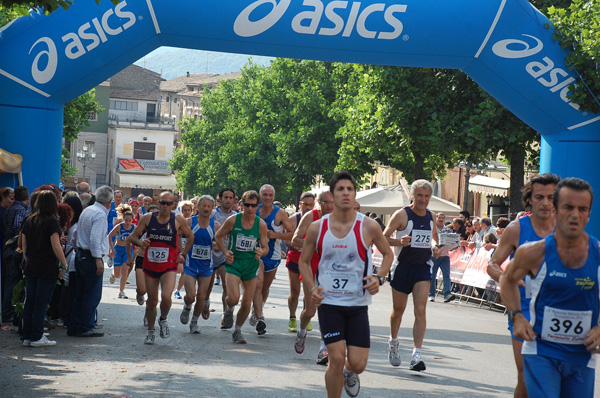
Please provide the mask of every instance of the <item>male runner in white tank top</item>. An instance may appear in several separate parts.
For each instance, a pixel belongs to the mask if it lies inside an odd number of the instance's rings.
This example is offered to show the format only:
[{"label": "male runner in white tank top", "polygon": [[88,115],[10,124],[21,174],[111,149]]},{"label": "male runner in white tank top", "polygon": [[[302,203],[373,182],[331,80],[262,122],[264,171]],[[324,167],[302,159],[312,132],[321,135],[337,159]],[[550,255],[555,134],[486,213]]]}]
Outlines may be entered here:
[{"label": "male runner in white tank top", "polygon": [[[318,307],[321,333],[329,353],[329,360],[325,378],[327,397],[341,397],[343,386],[349,396],[354,397],[358,395],[360,388],[360,382],[357,375],[363,372],[366,367],[370,345],[370,333],[368,315],[368,306],[371,302],[371,295],[376,294],[390,268],[393,258],[393,252],[383,235],[379,224],[354,210],[356,191],[356,183],[350,172],[339,172],[334,175],[330,184],[334,202],[334,212],[311,224],[307,232],[299,264],[304,282],[312,293],[311,299]],[[382,265],[378,274],[374,275],[371,257],[371,244],[376,245],[383,255]],[[313,283],[310,260],[315,249],[320,252],[320,260],[316,278],[317,284]]]}]

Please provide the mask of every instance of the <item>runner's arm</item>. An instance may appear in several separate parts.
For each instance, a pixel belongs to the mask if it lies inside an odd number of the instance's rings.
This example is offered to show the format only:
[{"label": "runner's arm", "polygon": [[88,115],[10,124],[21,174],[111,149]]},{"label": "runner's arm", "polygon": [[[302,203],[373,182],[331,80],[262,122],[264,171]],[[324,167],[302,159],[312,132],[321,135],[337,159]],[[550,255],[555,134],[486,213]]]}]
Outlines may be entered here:
[{"label": "runner's arm", "polygon": [[278,239],[287,240],[292,239],[293,233],[294,233],[294,229],[291,224],[289,220],[289,216],[287,214],[283,209],[279,209],[277,213],[275,221],[279,220],[280,224],[278,225],[283,225],[286,232],[278,233],[268,229],[268,239]]},{"label": "runner's arm", "polygon": [[301,219],[301,220],[293,235],[292,242],[293,246],[299,249],[303,248],[304,241],[304,237],[309,227],[314,220],[313,211],[306,213]]},{"label": "runner's arm", "polygon": [[[292,229],[294,232],[297,227],[297,219],[296,215],[297,213],[292,214],[294,215],[289,216],[289,218],[288,218],[291,224],[292,228]],[[293,244],[291,240],[292,238],[288,239],[290,240],[284,240],[285,245],[290,249],[297,249]]]},{"label": "runner's arm", "polygon": [[186,236],[187,239],[186,244],[182,251],[180,252],[180,256],[185,260],[187,254],[191,249],[193,245],[194,239],[194,235],[192,231],[185,218],[182,215],[178,214],[175,217],[176,222],[179,224],[179,230],[181,234]]},{"label": "runner's arm", "polygon": [[513,221],[505,230],[499,243],[488,264],[487,271],[488,275],[498,283],[503,272],[501,266],[504,262],[516,248],[518,244],[520,232],[520,225],[518,221]]},{"label": "runner's arm", "polygon": [[261,218],[259,227],[260,239],[260,246],[255,249],[256,256],[255,256],[258,261],[262,257],[266,256],[269,252],[268,239],[268,233],[269,231],[265,222]]},{"label": "runner's arm", "polygon": [[[365,219],[369,234],[372,238],[371,243],[374,244],[383,256],[382,263],[377,275],[384,280],[388,274],[394,257],[393,251],[384,236],[380,226],[378,223],[366,217]],[[364,278],[365,281],[370,280],[369,284],[364,287],[368,290],[370,294],[374,294],[378,292],[380,287],[379,280],[377,277],[370,275]]]},{"label": "runner's arm", "polygon": [[228,217],[224,223],[217,231],[215,235],[215,242],[219,250],[226,255],[230,252],[232,256],[232,252],[228,250],[224,243],[223,239],[227,237],[230,233],[233,228],[235,221],[235,217]]},{"label": "runner's arm", "polygon": [[[391,238],[392,234],[397,231],[405,229],[408,221],[408,215],[404,209],[398,209],[392,216],[388,225],[383,232],[383,234],[387,241],[390,246],[405,246],[402,239],[397,239]],[[406,238],[404,240],[406,243]],[[410,239],[408,242],[410,243]]]},{"label": "runner's arm", "polygon": [[[221,251],[216,243],[216,234],[215,237],[213,240],[212,245],[213,251],[217,252],[221,252]],[[219,222],[215,221],[214,226],[215,231],[217,231],[220,229],[221,225]]]},{"label": "runner's arm", "polygon": [[318,306],[324,298],[324,288],[320,286],[315,286],[314,281],[314,277],[311,270],[310,261],[316,246],[316,242],[320,226],[320,220],[310,224],[305,238],[302,252],[298,264],[299,269],[302,276],[302,282],[305,286],[305,291],[311,291],[312,295],[311,300]]},{"label": "runner's arm", "polygon": [[[126,242],[128,242],[136,246],[144,248],[148,246],[149,242],[148,240],[142,241],[138,239],[143,233],[146,229],[150,219],[153,213],[148,213],[141,218],[140,218],[139,222],[132,233],[128,237]],[[128,255],[129,257],[129,250]]]},{"label": "runner's arm", "polygon": [[107,236],[109,245],[109,256],[111,257],[115,257],[115,253],[113,244],[112,244],[114,236],[120,231],[121,227],[121,224],[117,224],[111,231]]}]

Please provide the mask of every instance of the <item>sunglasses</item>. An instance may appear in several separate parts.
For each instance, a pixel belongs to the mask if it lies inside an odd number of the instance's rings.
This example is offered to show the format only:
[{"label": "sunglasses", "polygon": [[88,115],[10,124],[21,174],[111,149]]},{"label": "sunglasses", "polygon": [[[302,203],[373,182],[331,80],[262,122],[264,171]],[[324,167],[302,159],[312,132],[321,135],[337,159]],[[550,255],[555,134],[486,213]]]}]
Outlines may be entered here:
[{"label": "sunglasses", "polygon": [[258,203],[251,204],[251,203],[244,202],[243,204],[245,207],[249,207],[253,208],[258,207]]},{"label": "sunglasses", "polygon": [[303,201],[299,202],[304,206],[311,208],[315,206],[315,204],[314,203],[310,203],[310,204]]},{"label": "sunglasses", "polygon": [[174,201],[172,201],[158,200],[159,204],[164,205],[170,206],[173,205]]}]

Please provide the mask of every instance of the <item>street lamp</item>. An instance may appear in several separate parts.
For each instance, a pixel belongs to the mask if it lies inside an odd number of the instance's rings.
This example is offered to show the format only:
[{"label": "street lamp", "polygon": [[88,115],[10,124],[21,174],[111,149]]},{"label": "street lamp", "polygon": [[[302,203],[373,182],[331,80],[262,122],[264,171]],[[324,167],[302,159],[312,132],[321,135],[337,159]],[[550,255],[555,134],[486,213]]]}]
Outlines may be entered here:
[{"label": "street lamp", "polygon": [[92,145],[91,151],[87,142],[83,144],[82,148],[77,150],[76,156],[79,162],[83,163],[83,180],[85,183],[85,175],[86,165],[89,161],[90,163],[94,161],[96,157],[96,153]]}]

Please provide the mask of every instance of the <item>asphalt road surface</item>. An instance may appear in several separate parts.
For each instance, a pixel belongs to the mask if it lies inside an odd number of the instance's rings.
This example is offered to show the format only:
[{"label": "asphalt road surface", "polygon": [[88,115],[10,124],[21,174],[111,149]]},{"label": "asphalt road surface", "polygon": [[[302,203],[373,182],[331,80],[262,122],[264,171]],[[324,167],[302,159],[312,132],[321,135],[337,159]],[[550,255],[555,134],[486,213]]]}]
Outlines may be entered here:
[{"label": "asphalt road surface", "polygon": [[[132,275],[125,291],[131,299],[118,299],[118,284],[112,285],[108,282],[109,268],[105,270],[103,296],[99,311],[105,337],[83,338],[68,337],[63,328],[50,331],[50,338],[57,341],[57,346],[45,348],[23,348],[18,336],[6,330],[0,331],[0,396],[4,398],[85,397],[173,398],[178,397],[325,397],[324,376],[325,367],[315,363],[319,345],[318,319],[314,320],[315,329],[308,336],[304,353],[298,356],[293,349],[295,334],[287,331],[289,313],[287,307],[288,285],[287,268],[280,266],[265,308],[267,335],[259,336],[247,323],[242,330],[249,344],[236,346],[231,339],[231,331],[220,331],[221,308],[220,304],[221,286],[215,286],[211,299],[215,310],[207,321],[200,318],[201,335],[190,335],[188,326],[178,321],[184,301],[175,299],[168,318],[172,337],[161,340],[157,330],[156,345],[143,345],[146,330],[142,323],[144,311],[135,301],[135,280]],[[387,360],[387,344],[391,306],[390,286],[386,283],[370,307],[371,349],[367,369],[361,376],[361,389],[359,397],[450,397],[473,398],[512,397],[516,376],[506,318],[500,311],[484,309],[473,303],[455,302],[444,304],[440,296],[426,307],[428,326],[422,353],[428,370],[420,373],[407,370],[412,348],[412,304],[410,300],[399,333],[402,361],[401,367],[392,367]]]}]

